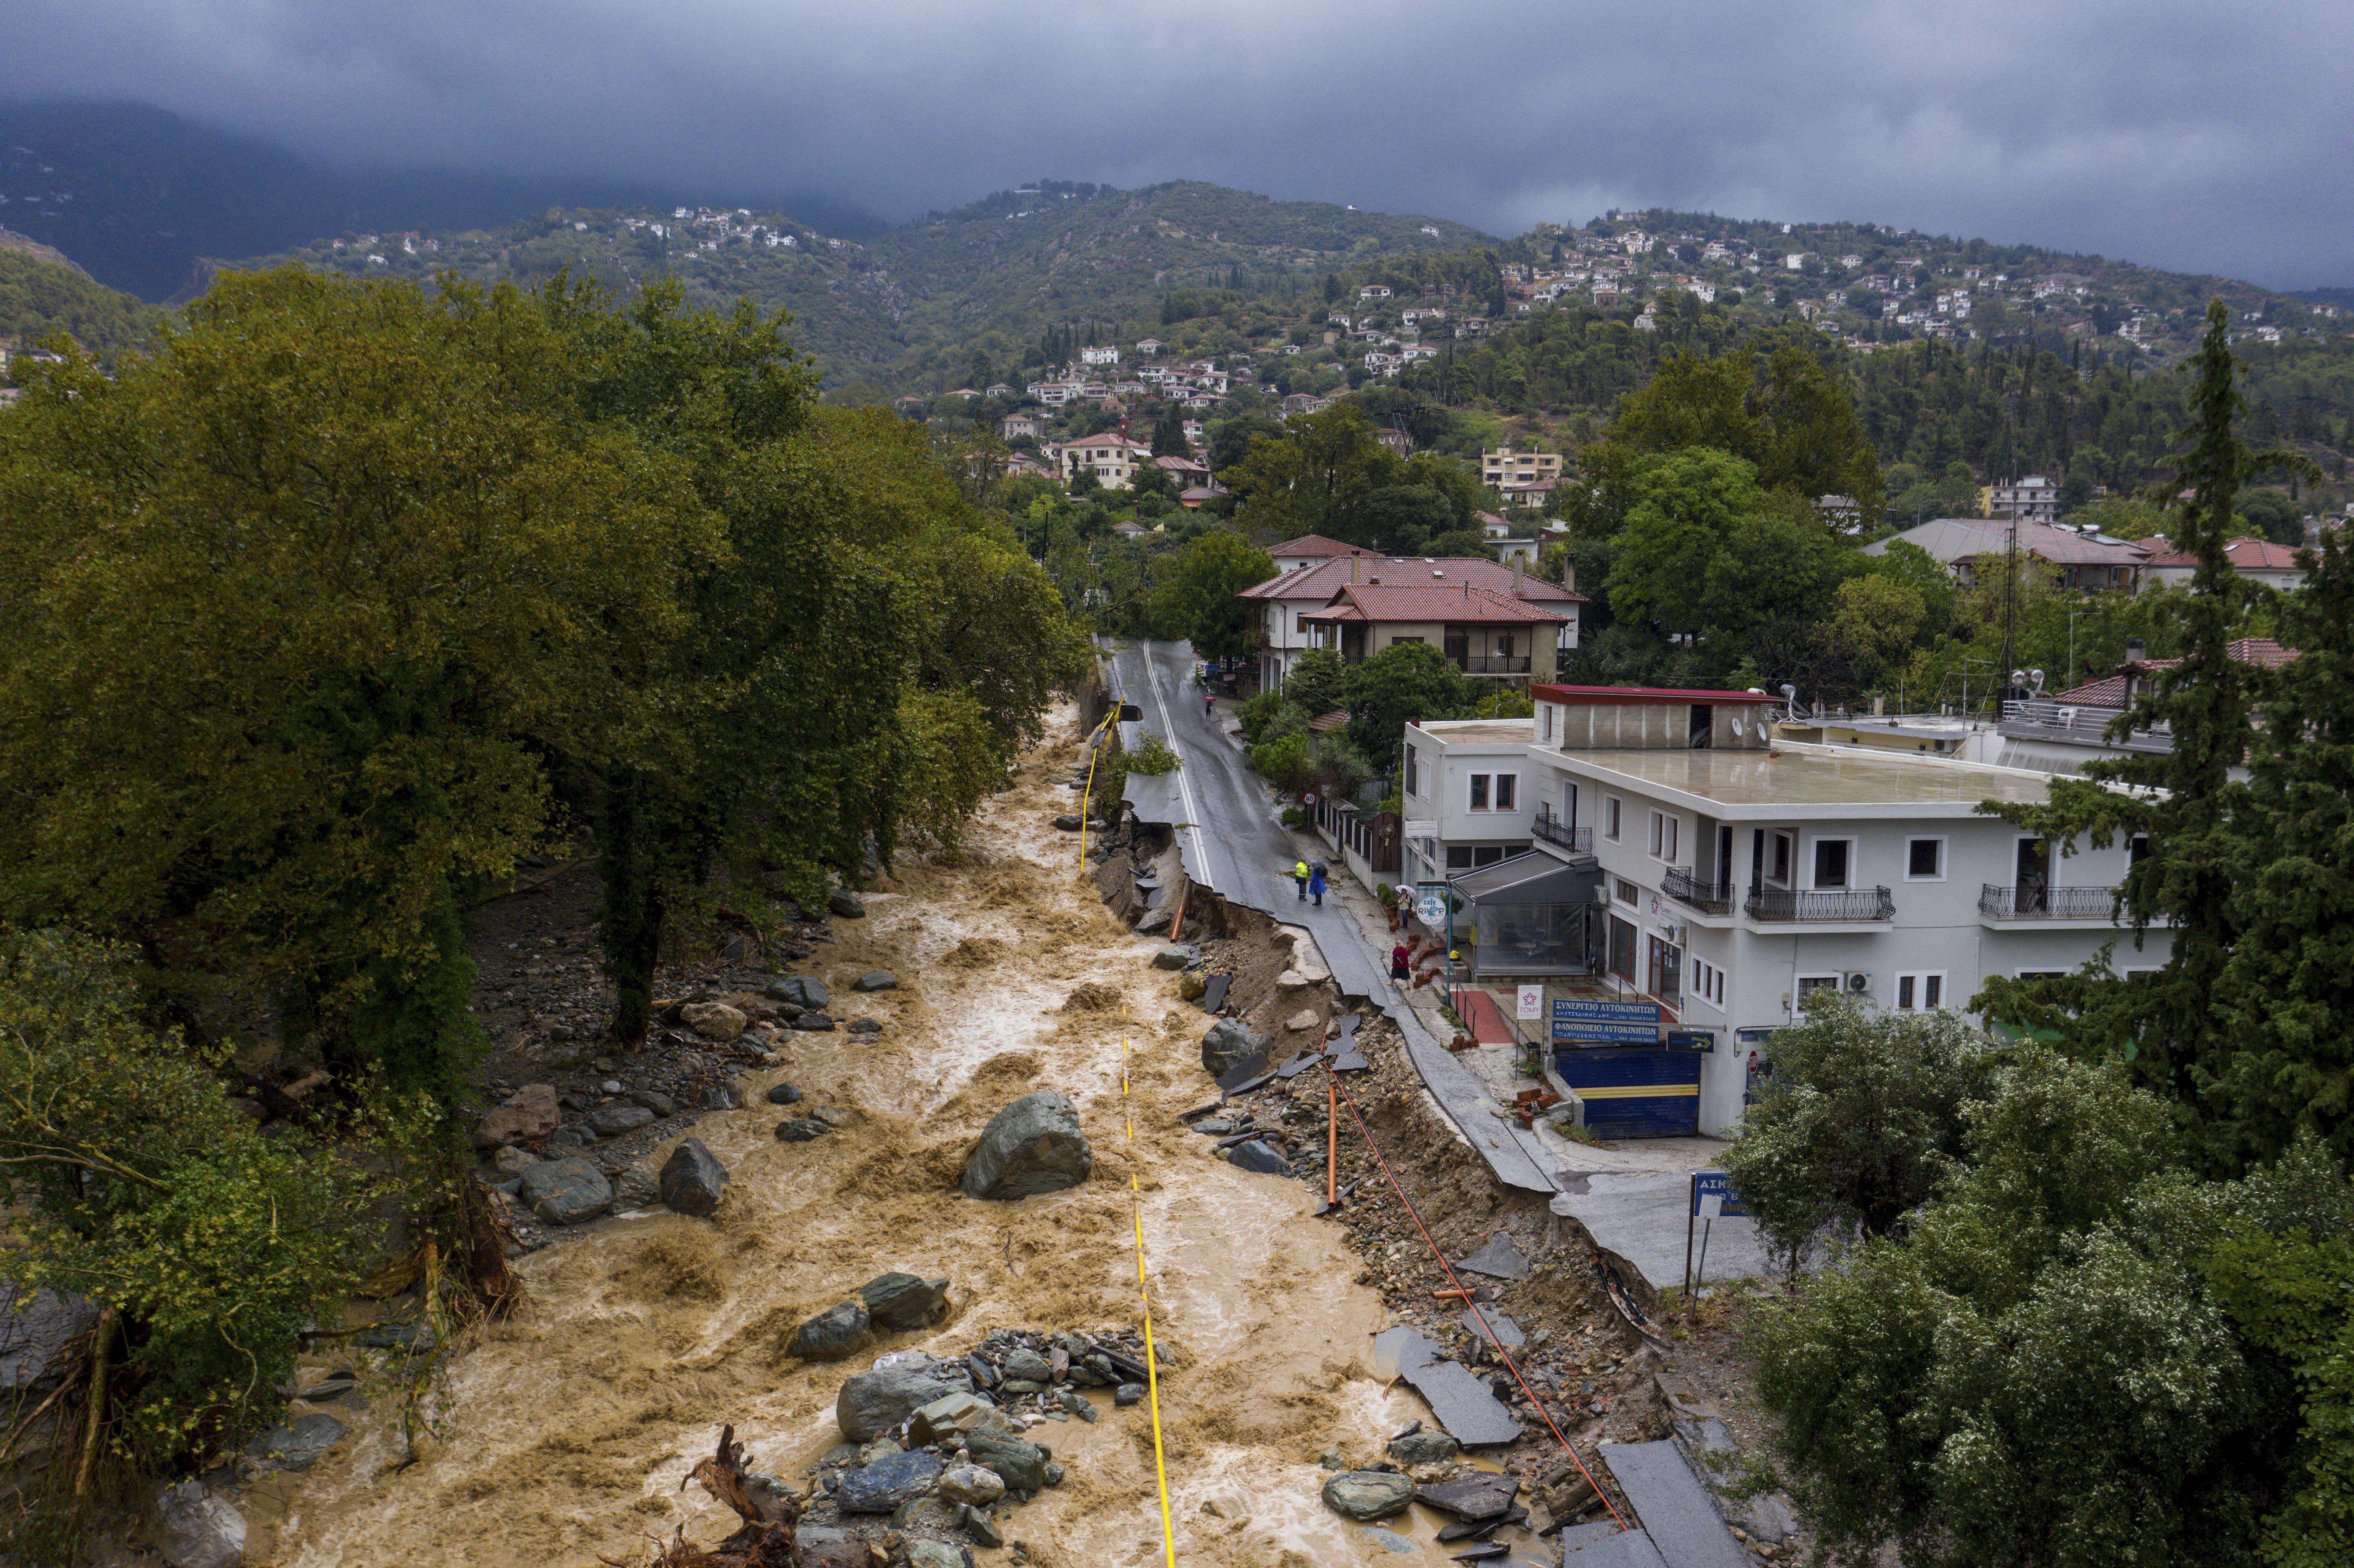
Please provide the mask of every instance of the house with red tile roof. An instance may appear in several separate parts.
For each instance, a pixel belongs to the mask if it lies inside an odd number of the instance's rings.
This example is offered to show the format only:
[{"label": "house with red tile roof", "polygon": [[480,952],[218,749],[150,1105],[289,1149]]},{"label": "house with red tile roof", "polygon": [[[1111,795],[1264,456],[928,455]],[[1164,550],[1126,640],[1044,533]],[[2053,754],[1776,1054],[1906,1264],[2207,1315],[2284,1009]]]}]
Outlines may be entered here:
[{"label": "house with red tile roof", "polygon": [[1561,637],[1574,616],[1553,606],[1462,582],[1452,585],[1368,580],[1341,588],[1326,606],[1299,616],[1300,623],[1317,635],[1319,646],[1338,648],[1346,662],[1357,663],[1399,643],[1424,643],[1438,649],[1467,675],[1500,678],[1514,684],[1553,678]]},{"label": "house with red tile roof", "polygon": [[[2305,587],[2306,574],[2296,563],[2296,549],[2260,538],[2240,537],[2228,541],[2225,554],[2238,575],[2281,591],[2292,591]],[[2149,556],[2142,569],[2141,586],[2147,588],[2165,584],[2188,585],[2196,570],[2197,557],[2191,553],[2169,550]]]},{"label": "house with red tile roof", "polygon": [[[1509,564],[1471,557],[1396,558],[1312,535],[1278,545],[1270,549],[1279,568],[1297,562],[1276,577],[1243,591],[1240,597],[1260,606],[1260,675],[1262,690],[1278,690],[1299,655],[1319,645],[1344,646],[1323,622],[1311,623],[1305,618],[1330,606],[1347,587],[1416,586],[1495,594],[1544,608],[1557,618],[1551,644],[1555,652],[1576,648],[1582,597],[1561,585],[1538,578]],[[1377,637],[1374,651],[1387,644]]]}]

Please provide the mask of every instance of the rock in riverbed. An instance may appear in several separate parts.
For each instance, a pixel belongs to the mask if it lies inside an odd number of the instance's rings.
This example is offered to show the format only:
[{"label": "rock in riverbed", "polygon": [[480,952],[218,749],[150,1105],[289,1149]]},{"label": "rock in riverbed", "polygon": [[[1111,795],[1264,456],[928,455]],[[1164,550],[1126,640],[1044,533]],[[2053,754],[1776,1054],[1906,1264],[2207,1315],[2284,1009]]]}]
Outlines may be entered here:
[{"label": "rock in riverbed", "polygon": [[953,1394],[971,1393],[970,1375],[958,1366],[938,1362],[918,1352],[897,1352],[879,1358],[874,1369],[847,1379],[837,1397],[836,1422],[845,1440],[863,1444],[890,1432],[919,1408]]},{"label": "rock in riverbed", "polygon": [[748,1021],[746,1014],[737,1008],[724,1003],[711,1002],[690,1002],[681,1008],[681,1022],[700,1036],[726,1043],[735,1041],[744,1033]]},{"label": "rock in riverbed", "polygon": [[195,1479],[162,1489],[157,1499],[163,1558],[168,1568],[236,1568],[243,1562],[247,1523],[238,1509]]},{"label": "rock in riverbed", "polygon": [[576,1224],[605,1213],[612,1202],[612,1190],[602,1171],[588,1160],[576,1157],[540,1162],[522,1173],[519,1197],[542,1221],[553,1224]]},{"label": "rock in riverbed", "polygon": [[780,1083],[770,1087],[765,1095],[769,1104],[786,1105],[799,1102],[802,1097],[801,1090],[794,1085],[788,1083]]},{"label": "rock in riverbed", "polygon": [[1339,1513],[1362,1524],[1403,1512],[1414,1499],[1416,1484],[1406,1476],[1379,1471],[1350,1471],[1335,1475],[1324,1483],[1321,1495],[1326,1504]]},{"label": "rock in riverbed", "polygon": [[772,1000],[805,1010],[822,1009],[830,1003],[830,992],[822,981],[811,977],[796,975],[784,977],[769,984],[767,993]]},{"label": "rock in riverbed", "polygon": [[557,1090],[551,1085],[538,1084],[523,1086],[498,1107],[484,1114],[474,1135],[476,1146],[485,1149],[544,1139],[557,1128],[562,1117]]},{"label": "rock in riverbed", "polygon": [[871,1319],[863,1303],[847,1300],[804,1322],[795,1335],[791,1349],[794,1354],[809,1360],[843,1360],[865,1345],[872,1336]]},{"label": "rock in riverbed", "polygon": [[660,1182],[655,1174],[639,1166],[633,1165],[613,1175],[611,1181],[613,1194],[611,1208],[616,1213],[647,1208],[661,1201]]},{"label": "rock in riverbed", "polygon": [[859,1296],[876,1328],[897,1331],[912,1330],[938,1321],[947,1309],[949,1280],[942,1278],[928,1281],[917,1276],[896,1271],[877,1277],[860,1288]]},{"label": "rock in riverbed", "polygon": [[1201,1065],[1214,1076],[1223,1075],[1239,1064],[1267,1046],[1269,1037],[1255,1033],[1238,1019],[1222,1017],[1211,1026],[1203,1038],[1201,1048]]},{"label": "rock in riverbed", "polygon": [[662,1170],[659,1191],[663,1203],[676,1213],[706,1218],[716,1211],[729,1176],[726,1168],[698,1139],[684,1139],[673,1150]]},{"label": "rock in riverbed", "polygon": [[942,1475],[940,1459],[926,1450],[889,1455],[843,1477],[835,1497],[843,1512],[886,1513],[922,1492]]},{"label": "rock in riverbed", "polygon": [[853,990],[861,992],[873,992],[897,989],[898,982],[891,970],[875,969],[862,974],[853,984]]},{"label": "rock in riverbed", "polygon": [[631,1104],[604,1107],[591,1113],[588,1118],[589,1126],[601,1137],[615,1137],[636,1129],[656,1119],[652,1111],[642,1106]]},{"label": "rock in riverbed", "polygon": [[867,913],[861,895],[852,890],[837,888],[828,895],[828,908],[832,914],[843,918],[864,918]]},{"label": "rock in riverbed", "polygon": [[970,1155],[960,1185],[969,1197],[1008,1201],[1083,1184],[1092,1171],[1092,1154],[1071,1101],[1058,1091],[1042,1090],[1020,1097],[993,1117]]}]

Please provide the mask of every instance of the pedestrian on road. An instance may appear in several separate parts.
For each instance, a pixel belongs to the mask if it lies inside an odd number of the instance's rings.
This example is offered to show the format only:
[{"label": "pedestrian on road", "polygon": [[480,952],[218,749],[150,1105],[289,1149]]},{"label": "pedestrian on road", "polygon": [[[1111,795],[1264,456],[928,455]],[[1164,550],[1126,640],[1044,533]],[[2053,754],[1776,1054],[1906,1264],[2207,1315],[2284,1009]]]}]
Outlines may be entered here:
[{"label": "pedestrian on road", "polygon": [[1205,692],[1205,719],[1214,719],[1215,713],[1215,705],[1216,701],[1214,694]]},{"label": "pedestrian on road", "polygon": [[1395,928],[1404,931],[1409,931],[1414,904],[1414,895],[1411,887],[1400,885],[1396,891]]},{"label": "pedestrian on road", "polygon": [[1315,906],[1320,907],[1327,886],[1326,871],[1320,861],[1312,867],[1307,890],[1312,895]]},{"label": "pedestrian on road", "polygon": [[1299,891],[1298,896],[1300,901],[1306,900],[1310,870],[1303,860],[1295,863],[1292,874]]},{"label": "pedestrian on road", "polygon": [[1402,942],[1394,946],[1390,957],[1390,976],[1394,982],[1404,984],[1409,980],[1409,948]]}]

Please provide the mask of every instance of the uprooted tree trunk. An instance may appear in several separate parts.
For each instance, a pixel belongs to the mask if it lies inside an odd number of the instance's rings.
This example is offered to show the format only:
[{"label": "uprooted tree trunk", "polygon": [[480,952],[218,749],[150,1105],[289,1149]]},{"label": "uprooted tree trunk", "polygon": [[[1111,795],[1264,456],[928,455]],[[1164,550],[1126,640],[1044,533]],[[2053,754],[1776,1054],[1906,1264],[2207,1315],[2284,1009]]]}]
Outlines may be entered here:
[{"label": "uprooted tree trunk", "polygon": [[[681,1486],[698,1481],[709,1494],[727,1506],[743,1520],[741,1527],[716,1548],[706,1551],[684,1540],[683,1526],[658,1552],[650,1568],[792,1568],[796,1559],[796,1527],[804,1500],[791,1492],[768,1492],[756,1501],[748,1487],[745,1449],[734,1440],[732,1425],[724,1426],[714,1455],[697,1462]],[[599,1558],[615,1568],[625,1568],[616,1559]]]}]

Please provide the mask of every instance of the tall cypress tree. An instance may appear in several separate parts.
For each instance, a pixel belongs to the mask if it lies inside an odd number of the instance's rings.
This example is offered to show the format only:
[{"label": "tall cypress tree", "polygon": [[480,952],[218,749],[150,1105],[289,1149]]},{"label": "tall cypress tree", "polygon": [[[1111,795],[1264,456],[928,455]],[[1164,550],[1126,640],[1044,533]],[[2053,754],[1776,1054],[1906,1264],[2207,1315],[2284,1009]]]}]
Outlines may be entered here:
[{"label": "tall cypress tree", "polygon": [[[2183,368],[2192,377],[2175,479],[2164,486],[2173,505],[2175,546],[2197,558],[2190,593],[2165,605],[2184,657],[2157,674],[2109,731],[2114,737],[2165,726],[2170,748],[2088,763],[2077,778],[2054,777],[2047,805],[1981,807],[2064,846],[2142,842],[2122,884],[2120,916],[2137,941],[2172,948],[2159,971],[2124,978],[2100,971],[2035,982],[1990,978],[1983,996],[1990,1015],[2059,1031],[2083,1054],[2122,1059],[2203,1127],[2212,1154],[2231,1163],[2280,1147],[2276,1136],[2242,1124],[2253,1111],[2243,1022],[2216,1003],[2245,938],[2253,905],[2248,889],[2265,871],[2251,853],[2277,838],[2266,810],[2230,772],[2249,763],[2256,740],[2257,672],[2230,656],[2254,592],[2227,559],[2238,490],[2257,475],[2305,462],[2294,453],[2252,450],[2235,429],[2245,406],[2228,338],[2229,313],[2220,300],[2211,302],[2200,348]],[[2293,746],[2296,736],[2273,732],[2269,745]]]}]

